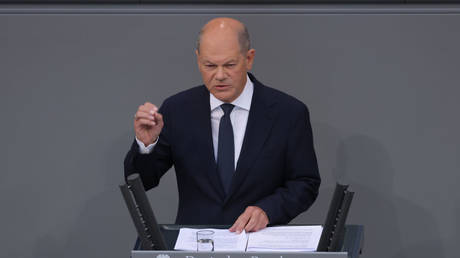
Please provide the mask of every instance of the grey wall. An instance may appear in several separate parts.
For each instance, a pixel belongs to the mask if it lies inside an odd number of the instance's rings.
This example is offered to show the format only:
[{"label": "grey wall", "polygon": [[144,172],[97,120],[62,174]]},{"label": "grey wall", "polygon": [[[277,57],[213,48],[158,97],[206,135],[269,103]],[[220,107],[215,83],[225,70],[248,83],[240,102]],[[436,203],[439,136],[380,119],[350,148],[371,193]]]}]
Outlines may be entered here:
[{"label": "grey wall", "polygon": [[[127,257],[136,234],[117,187],[122,180],[122,160],[133,139],[132,118],[137,106],[148,100],[161,105],[164,98],[179,91],[201,83],[195,63],[193,48],[198,30],[209,19],[218,15],[227,15],[241,19],[249,27],[257,54],[253,72],[263,82],[297,97],[309,106],[323,183],[319,198],[310,210],[296,218],[294,223],[323,223],[335,181],[339,179],[348,182],[356,193],[348,223],[364,224],[366,228],[364,257],[382,258],[425,257],[454,257],[460,240],[459,137],[460,55],[460,8],[454,7],[413,8],[358,6],[350,8],[334,7],[288,8],[190,7],[140,9],[136,7],[68,7],[56,9],[2,6],[0,10],[0,82],[1,88],[0,169],[0,257]],[[172,170],[162,179],[161,186],[148,193],[160,223],[172,223],[175,217],[177,198],[174,174]]]}]

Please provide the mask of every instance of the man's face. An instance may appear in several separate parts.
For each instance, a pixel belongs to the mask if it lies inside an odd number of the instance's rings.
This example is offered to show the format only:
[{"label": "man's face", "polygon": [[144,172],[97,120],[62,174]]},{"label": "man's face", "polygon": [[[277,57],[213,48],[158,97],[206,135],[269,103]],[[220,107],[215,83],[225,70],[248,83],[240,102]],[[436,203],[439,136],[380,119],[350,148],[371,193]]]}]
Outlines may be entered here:
[{"label": "man's face", "polygon": [[247,72],[251,69],[255,53],[254,49],[249,50],[244,54],[240,51],[240,47],[236,38],[227,36],[213,38],[209,37],[203,37],[200,46],[200,52],[196,51],[198,66],[204,83],[209,91],[218,99],[227,103],[231,102],[239,96],[243,90],[246,83]]}]

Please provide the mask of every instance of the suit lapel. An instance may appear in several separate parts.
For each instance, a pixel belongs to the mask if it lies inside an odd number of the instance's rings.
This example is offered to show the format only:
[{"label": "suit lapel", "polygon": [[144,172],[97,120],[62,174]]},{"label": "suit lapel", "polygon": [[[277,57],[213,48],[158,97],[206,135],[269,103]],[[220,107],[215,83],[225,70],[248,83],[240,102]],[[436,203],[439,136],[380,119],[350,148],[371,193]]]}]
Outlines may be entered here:
[{"label": "suit lapel", "polygon": [[197,125],[199,125],[200,134],[206,142],[205,141],[206,148],[203,150],[196,150],[198,151],[202,151],[205,156],[204,160],[208,163],[204,165],[206,169],[207,178],[210,182],[211,186],[217,194],[221,201],[225,199],[225,194],[222,183],[218,174],[214,154],[214,150],[212,137],[211,118],[210,112],[209,91],[203,85],[203,91],[200,95],[200,99],[197,101],[199,110],[196,112],[197,116]]},{"label": "suit lapel", "polygon": [[228,196],[226,196],[225,202],[228,202],[250,172],[252,166],[261,151],[273,125],[275,115],[274,102],[266,97],[263,91],[263,86],[254,77],[250,75],[254,85],[254,91],[245,134],[241,151],[234,176],[233,177]]}]

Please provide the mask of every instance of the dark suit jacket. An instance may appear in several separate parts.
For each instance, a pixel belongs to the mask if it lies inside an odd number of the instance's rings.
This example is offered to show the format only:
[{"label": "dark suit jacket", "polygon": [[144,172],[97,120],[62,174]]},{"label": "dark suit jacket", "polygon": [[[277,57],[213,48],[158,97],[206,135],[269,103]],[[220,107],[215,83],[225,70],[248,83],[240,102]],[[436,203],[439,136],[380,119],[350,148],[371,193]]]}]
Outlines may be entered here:
[{"label": "dark suit jacket", "polygon": [[314,148],[308,110],[302,102],[277,90],[265,86],[258,82],[253,75],[248,74],[254,85],[254,91],[242,148],[228,196],[225,194],[218,173],[214,155],[211,131],[209,92],[204,85],[181,92],[165,100],[159,111],[164,117],[164,127],[159,137],[159,141],[150,154],[140,154],[135,140],[125,159],[125,176],[139,172],[147,190],[158,185],[162,175],[174,165],[176,173],[179,195],[179,205],[176,220],[176,224],[233,224],[246,207],[253,205],[262,208],[268,216],[270,224],[285,224],[312,205],[317,196],[320,180]]}]

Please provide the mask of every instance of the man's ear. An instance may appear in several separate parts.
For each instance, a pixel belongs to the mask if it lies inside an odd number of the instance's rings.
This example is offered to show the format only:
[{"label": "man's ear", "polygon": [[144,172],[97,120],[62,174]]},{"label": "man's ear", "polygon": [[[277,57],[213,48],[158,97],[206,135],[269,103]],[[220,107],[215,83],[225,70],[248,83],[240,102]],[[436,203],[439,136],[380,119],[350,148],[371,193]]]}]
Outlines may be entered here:
[{"label": "man's ear", "polygon": [[255,49],[252,49],[248,50],[248,51],[246,55],[247,67],[246,67],[248,71],[252,69],[253,64],[255,56]]},{"label": "man's ear", "polygon": [[199,57],[200,55],[197,49],[195,49],[196,59],[198,67],[199,65]]}]

